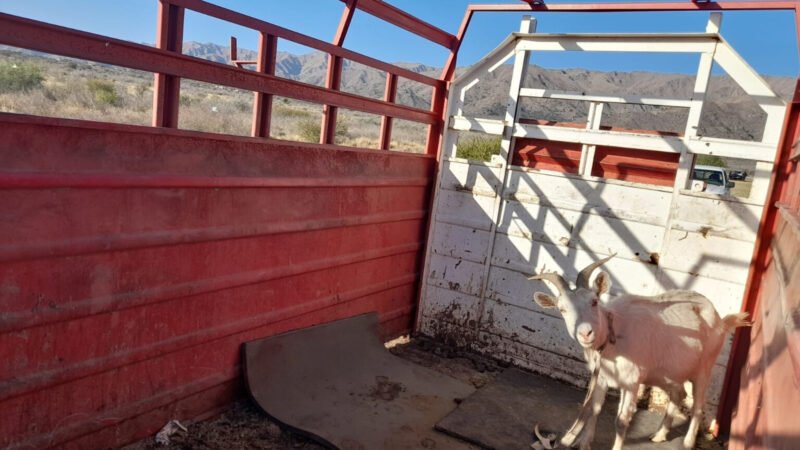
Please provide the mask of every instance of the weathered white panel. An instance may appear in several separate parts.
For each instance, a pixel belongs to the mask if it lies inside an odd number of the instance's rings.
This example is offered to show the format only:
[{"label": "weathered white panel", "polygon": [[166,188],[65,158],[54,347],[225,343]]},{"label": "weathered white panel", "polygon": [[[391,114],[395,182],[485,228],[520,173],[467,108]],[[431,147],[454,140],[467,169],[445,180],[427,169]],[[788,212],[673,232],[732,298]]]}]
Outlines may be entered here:
[{"label": "weathered white panel", "polygon": [[748,274],[754,243],[701,234],[686,231],[670,230],[665,253],[660,261],[660,265],[665,268],[727,281],[744,284]]},{"label": "weathered white panel", "polygon": [[727,238],[754,242],[756,237],[762,210],[760,206],[733,201],[685,195],[680,195],[678,199],[676,213],[673,223],[673,228],[686,231],[694,231]]},{"label": "weathered white panel", "polygon": [[499,336],[544,350],[577,359],[583,359],[583,352],[580,347],[568,334],[563,320],[526,309],[522,309],[513,305],[500,303],[490,300],[486,302],[484,318],[481,322],[481,330]]},{"label": "weathered white panel", "polygon": [[467,227],[480,229],[488,231],[491,230],[494,219],[495,198],[483,196],[475,196],[468,192],[459,192],[442,189],[440,189],[437,204],[437,211],[436,218],[437,222],[441,222],[460,225]]},{"label": "weathered white panel", "polygon": [[572,235],[574,226],[584,214],[576,211],[566,210],[561,210],[537,204],[525,204],[514,201],[509,201],[505,203],[502,219],[498,226],[498,231],[518,237],[554,244],[568,245]]},{"label": "weathered white panel", "polygon": [[460,259],[435,254],[431,254],[430,258],[429,273],[427,278],[427,282],[432,285],[475,296],[479,296],[484,277],[484,265]]},{"label": "weathered white panel", "polygon": [[459,258],[461,258],[481,264],[485,262],[487,257],[490,234],[488,231],[443,223],[439,223],[436,228],[436,232],[433,238],[432,249],[437,254]]},{"label": "weathered white panel", "polygon": [[499,187],[502,183],[502,169],[498,167],[493,167],[487,164],[468,163],[453,160],[443,162],[441,185],[442,188],[456,191],[467,191],[477,195],[496,196]]},{"label": "weathered white panel", "polygon": [[637,187],[583,179],[556,174],[548,174],[513,170],[510,175],[509,195],[523,202],[552,205],[559,209],[568,209],[576,211],[591,211],[599,215],[615,217],[621,219],[629,219],[646,223],[665,225],[668,216],[671,199],[671,192],[657,187]]},{"label": "weathered white panel", "polygon": [[490,333],[479,333],[478,345],[474,348],[478,351],[490,356],[508,360],[519,366],[580,387],[585,387],[590,377],[590,373],[583,360],[556,354]]},{"label": "weathered white panel", "polygon": [[480,313],[480,298],[447,289],[428,285],[426,289],[426,294],[423,303],[424,314],[420,327],[420,331],[427,335],[434,336],[440,332],[442,321],[469,327],[476,327],[476,320]]},{"label": "weathered white panel", "polygon": [[663,289],[658,292],[670,289],[683,289],[695,291],[709,298],[721,316],[735,313],[740,311],[744,292],[744,279],[740,283],[736,283],[694,275],[679,271],[662,268],[659,272],[658,277],[659,282]]},{"label": "weathered white panel", "polygon": [[[596,254],[576,249],[533,242],[527,239],[510,236],[503,234],[497,234],[492,264],[505,268],[518,271],[529,276],[533,274],[548,271],[553,271],[561,273],[569,280],[574,281],[582,268],[599,259],[609,255],[605,254]],[[657,288],[654,265],[626,259],[618,256],[607,263],[602,268],[612,276],[612,292],[628,292],[644,295],[650,295]]]},{"label": "weathered white panel", "polygon": [[665,229],[661,226],[623,220],[592,214],[582,213],[535,204],[527,204],[513,201],[507,203],[498,230],[519,237],[523,237],[547,243],[563,245],[607,254],[616,253],[622,257],[650,262],[652,254],[659,252],[663,239]]},{"label": "weathered white panel", "polygon": [[539,280],[527,280],[528,275],[512,270],[507,269],[500,267],[492,266],[489,275],[489,280],[487,285],[486,298],[490,298],[500,303],[504,303],[514,305],[520,308],[531,310],[556,318],[560,318],[559,312],[555,309],[542,309],[534,300],[532,295],[536,292],[547,292],[553,295],[557,295],[557,292],[546,282]]}]

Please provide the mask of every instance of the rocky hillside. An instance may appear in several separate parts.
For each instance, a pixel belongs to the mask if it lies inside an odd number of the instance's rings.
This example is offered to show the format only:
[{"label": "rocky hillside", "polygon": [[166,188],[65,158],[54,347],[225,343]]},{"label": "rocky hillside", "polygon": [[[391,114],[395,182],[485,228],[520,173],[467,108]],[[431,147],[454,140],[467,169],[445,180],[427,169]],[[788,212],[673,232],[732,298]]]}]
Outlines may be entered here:
[{"label": "rocky hillside", "polygon": [[[672,98],[690,98],[695,77],[689,75],[639,72],[603,72],[578,69],[554,70],[531,65],[524,86],[531,87],[611,94],[630,94]],[[738,86],[725,76],[716,76],[712,78],[708,104],[701,123],[701,134],[716,137],[747,139],[759,139],[764,116],[760,109],[747,98]],[[645,107],[629,105],[609,105],[605,110],[603,123],[623,127],[682,132],[686,117],[686,111],[678,108]],[[472,89],[467,98],[467,114],[487,117],[500,117],[504,111],[507,85],[511,72],[511,65],[504,65]],[[324,84],[327,66],[327,56],[319,52],[297,55],[280,52],[277,59],[277,75],[316,85]],[[587,107],[584,102],[548,100],[528,100],[522,104],[524,114],[532,118],[562,121],[585,121]],[[376,98],[383,96],[385,76],[383,72],[345,60],[342,84],[342,90]],[[406,80],[400,82],[397,99],[400,103],[421,108],[429,108],[430,87]],[[184,53],[220,62],[229,62],[229,49],[223,46],[191,42],[184,45]],[[768,80],[779,94],[788,99],[793,87],[791,78],[769,78]],[[434,77],[439,75],[441,69],[424,65],[399,63],[405,68]],[[254,59],[256,52],[239,48],[239,59]]]}]

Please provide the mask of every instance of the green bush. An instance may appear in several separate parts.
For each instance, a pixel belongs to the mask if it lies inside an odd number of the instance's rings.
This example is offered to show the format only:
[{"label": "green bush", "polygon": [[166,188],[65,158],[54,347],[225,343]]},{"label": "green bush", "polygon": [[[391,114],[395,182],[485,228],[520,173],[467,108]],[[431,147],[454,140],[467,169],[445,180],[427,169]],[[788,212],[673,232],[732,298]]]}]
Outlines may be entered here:
[{"label": "green bush", "polygon": [[95,101],[101,104],[115,106],[121,104],[121,98],[117,93],[113,82],[104,80],[93,79],[87,81],[87,86]]},{"label": "green bush", "polygon": [[[306,142],[319,142],[321,131],[321,120],[311,118],[307,118],[298,122],[298,133],[302,140]],[[348,128],[345,120],[341,117],[339,117],[336,124],[335,136],[341,138],[348,136]]]},{"label": "green bush", "polygon": [[714,155],[697,155],[696,158],[695,163],[699,165],[703,165],[723,167],[727,166],[725,161],[722,157]]},{"label": "green bush", "polygon": [[38,66],[26,63],[19,63],[5,62],[0,65],[0,92],[26,92],[41,87],[44,80],[41,70]]},{"label": "green bush", "polygon": [[499,155],[501,146],[501,139],[498,137],[482,136],[477,136],[464,139],[460,139],[457,145],[457,149],[456,156],[460,158],[483,161],[490,161],[492,155]]}]

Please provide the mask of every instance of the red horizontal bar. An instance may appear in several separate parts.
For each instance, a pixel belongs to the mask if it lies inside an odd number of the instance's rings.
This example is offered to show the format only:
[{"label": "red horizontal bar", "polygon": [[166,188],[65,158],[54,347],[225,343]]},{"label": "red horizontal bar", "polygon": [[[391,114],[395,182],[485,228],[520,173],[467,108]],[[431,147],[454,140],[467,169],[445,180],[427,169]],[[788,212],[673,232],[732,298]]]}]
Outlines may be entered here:
[{"label": "red horizontal bar", "polygon": [[77,128],[81,131],[95,130],[107,132],[132,133],[163,136],[197,138],[206,140],[230,143],[256,143],[262,145],[269,144],[288,151],[298,150],[319,149],[357,153],[364,153],[376,157],[385,158],[388,154],[393,158],[433,159],[432,155],[395,151],[388,153],[378,153],[373,150],[332,144],[326,145],[268,138],[256,138],[245,136],[227,135],[191,130],[169,129],[147,126],[62,118],[0,112],[0,126],[10,124],[27,126],[32,125],[36,126]]},{"label": "red horizontal bar", "polygon": [[682,2],[663,2],[641,3],[626,2],[610,3],[555,3],[532,6],[525,4],[472,4],[468,6],[468,11],[479,12],[613,12],[678,11],[762,10],[793,10],[800,4],[795,1],[737,1],[698,3],[686,1]]},{"label": "red horizontal bar", "polygon": [[335,256],[302,263],[216,277],[139,290],[134,292],[126,292],[83,299],[60,305],[59,308],[41,309],[30,311],[4,313],[0,320],[0,332],[7,332],[45,324],[72,320],[91,315],[121,310],[171,300],[177,298],[215,292],[292,276],[308,272],[324,270],[344,265],[412,252],[417,252],[422,242],[414,242],[385,248],[366,250],[361,252]]},{"label": "red horizontal bar", "polygon": [[374,225],[423,219],[426,214],[426,210],[416,210],[377,214],[328,218],[285,222],[272,222],[230,226],[174,230],[162,230],[147,232],[118,234],[113,236],[87,237],[54,241],[24,242],[0,246],[0,263],[43,258],[52,258],[166,246],[235,239],[250,238],[278,234],[368,225]]},{"label": "red horizontal bar", "polygon": [[140,70],[165,74],[262,93],[279,95],[320,104],[328,104],[379,115],[384,115],[427,124],[432,124],[442,119],[425,110],[392,104],[363,96],[330,90],[312,85],[252,71],[243,70],[227,65],[178,54],[142,45],[0,13],[0,29],[4,29],[0,37],[3,44],[115,65]]},{"label": "red horizontal bar", "polygon": [[365,177],[329,177],[319,178],[297,177],[240,177],[161,175],[97,174],[67,174],[0,172],[0,189],[6,189],[97,188],[265,188],[344,187],[426,186],[429,182],[428,178],[402,177],[369,178]]},{"label": "red horizontal bar", "polygon": [[454,49],[458,42],[457,38],[451,34],[417,18],[385,2],[376,0],[359,0],[356,4],[357,8],[387,22],[449,49]]},{"label": "red horizontal bar", "polygon": [[318,39],[313,38],[302,34],[250,16],[200,0],[168,0],[171,4],[179,5],[205,15],[217,18],[222,20],[269,34],[340,57],[391,73],[431,86],[435,86],[442,82],[438,80],[361,54]]}]

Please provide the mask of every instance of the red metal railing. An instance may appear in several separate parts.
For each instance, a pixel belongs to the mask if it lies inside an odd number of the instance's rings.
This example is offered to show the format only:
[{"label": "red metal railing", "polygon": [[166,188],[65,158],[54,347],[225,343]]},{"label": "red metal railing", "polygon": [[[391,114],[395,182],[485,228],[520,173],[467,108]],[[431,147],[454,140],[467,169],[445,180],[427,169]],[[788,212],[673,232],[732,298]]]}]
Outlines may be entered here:
[{"label": "red metal railing", "polygon": [[[346,49],[342,45],[356,5],[355,0],[347,2],[334,43],[329,43],[199,0],[159,0],[156,48],[0,13],[0,25],[4,30],[1,36],[3,44],[60,55],[95,61],[155,73],[153,126],[174,128],[178,126],[180,79],[184,78],[251,91],[255,93],[252,133],[256,137],[269,137],[272,96],[276,95],[322,104],[324,109],[321,143],[333,144],[337,109],[341,107],[383,116],[380,139],[381,149],[388,149],[393,117],[429,125],[427,153],[433,155],[437,152],[445,93],[444,82]],[[187,9],[260,32],[256,72],[182,55],[184,15]],[[329,57],[328,78],[324,88],[274,76],[276,52],[279,39],[285,39],[327,53]],[[387,72],[387,91],[383,101],[339,91],[344,58]],[[359,3],[359,8],[431,40],[451,47],[455,45],[455,37],[411,17],[399,10],[381,2],[364,1]],[[398,78],[404,78],[433,87],[430,111],[394,103]]]}]

